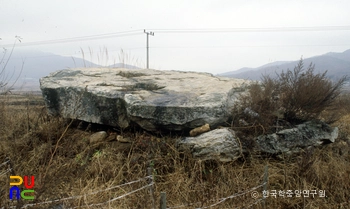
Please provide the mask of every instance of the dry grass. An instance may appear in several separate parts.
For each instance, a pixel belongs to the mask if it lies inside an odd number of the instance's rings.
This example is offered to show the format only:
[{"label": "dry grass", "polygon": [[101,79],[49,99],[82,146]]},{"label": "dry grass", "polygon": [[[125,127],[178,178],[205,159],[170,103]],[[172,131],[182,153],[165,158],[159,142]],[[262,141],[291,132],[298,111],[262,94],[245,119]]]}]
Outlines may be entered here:
[{"label": "dry grass", "polygon": [[[222,198],[244,191],[259,185],[263,182],[265,165],[269,166],[268,190],[326,190],[326,197],[304,198],[293,197],[267,197],[266,202],[266,208],[348,208],[350,192],[349,142],[345,140],[350,134],[350,113],[346,115],[335,124],[341,128],[341,138],[335,143],[321,148],[306,151],[302,155],[284,156],[280,159],[264,158],[257,156],[248,156],[244,159],[229,163],[222,163],[215,161],[209,161],[203,162],[194,158],[188,153],[181,153],[176,150],[174,142],[178,136],[157,136],[139,131],[129,130],[117,133],[132,138],[133,143],[125,144],[116,141],[106,142],[98,144],[89,144],[88,139],[92,132],[77,129],[75,124],[60,118],[54,118],[47,116],[39,98],[23,96],[18,98],[10,96],[1,98],[0,112],[1,116],[0,137],[0,163],[8,156],[12,161],[15,173],[20,176],[29,175],[35,175],[35,201],[24,200],[23,203],[41,202],[54,199],[87,194],[125,183],[145,177],[147,168],[152,166],[155,180],[155,188],[156,208],[158,208],[160,192],[167,192],[167,207],[192,204],[183,208],[194,208],[203,207],[216,203]],[[151,200],[149,190],[145,189],[105,205],[84,207],[88,205],[104,202],[144,186],[148,183],[143,181],[133,184],[88,196],[82,196],[73,200],[67,200],[63,202],[66,206],[81,206],[81,208],[151,208]],[[255,202],[250,193],[235,198],[229,199],[212,208],[245,208]],[[0,176],[0,206],[8,205],[9,175]],[[60,203],[48,204],[32,208],[49,208]],[[262,201],[251,208],[263,208]],[[108,133],[113,134],[116,130],[106,127]],[[257,189],[261,197],[263,188]],[[93,132],[101,128],[93,126]],[[4,168],[0,167],[0,173]],[[38,101],[33,103],[28,101]]]}]

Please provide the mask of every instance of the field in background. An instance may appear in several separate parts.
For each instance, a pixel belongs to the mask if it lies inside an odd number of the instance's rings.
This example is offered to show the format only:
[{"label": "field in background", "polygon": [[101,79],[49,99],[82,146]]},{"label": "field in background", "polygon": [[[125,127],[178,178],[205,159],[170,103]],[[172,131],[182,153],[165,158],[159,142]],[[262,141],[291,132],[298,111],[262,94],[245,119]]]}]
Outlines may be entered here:
[{"label": "field in background", "polygon": [[[204,162],[193,158],[189,153],[178,152],[175,147],[175,139],[182,136],[170,135],[164,136],[151,134],[137,129],[121,130],[93,125],[90,130],[78,129],[76,122],[48,116],[40,95],[27,94],[0,96],[0,165],[8,156],[12,163],[13,172],[18,176],[35,175],[35,201],[23,200],[21,204],[38,203],[58,199],[67,198],[65,200],[39,205],[31,208],[53,208],[63,204],[72,208],[152,208],[152,200],[149,187],[135,191],[148,185],[147,168],[151,167],[154,178],[154,192],[157,208],[159,208],[160,192],[166,192],[168,208],[205,208],[211,205],[217,205],[209,208],[264,208],[263,201],[259,201],[262,195],[263,187],[252,189],[264,183],[265,166],[268,165],[267,191],[277,190],[277,197],[266,197],[265,208],[347,208],[350,203],[350,168],[349,163],[350,141],[350,112],[334,124],[340,128],[341,133],[337,142],[323,147],[307,150],[302,154],[290,156],[283,155],[276,157],[263,157],[255,155],[246,155],[239,161],[228,163],[213,161]],[[88,139],[91,134],[99,130],[105,130],[111,136],[116,134],[131,138],[133,143],[121,143],[115,140],[97,144],[90,144]],[[0,168],[0,206],[15,205],[9,201],[9,173],[2,174],[9,167],[5,165]],[[279,196],[278,191],[289,190],[324,190],[326,197],[310,197],[295,197]],[[122,198],[106,203],[116,197]],[[136,192],[124,197],[132,191]]]}]

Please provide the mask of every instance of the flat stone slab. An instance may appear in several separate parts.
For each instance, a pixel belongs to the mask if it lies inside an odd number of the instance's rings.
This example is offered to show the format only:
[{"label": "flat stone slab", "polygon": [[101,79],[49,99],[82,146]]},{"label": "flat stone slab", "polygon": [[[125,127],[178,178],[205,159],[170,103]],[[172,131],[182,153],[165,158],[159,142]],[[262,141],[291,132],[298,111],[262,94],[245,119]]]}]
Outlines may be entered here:
[{"label": "flat stone slab", "polygon": [[135,70],[116,68],[79,68],[73,69],[60,70],[40,79],[40,85],[48,111],[51,115],[59,115],[66,118],[79,119],[83,121],[127,128],[134,123],[149,131],[173,130],[178,131],[187,130],[207,124],[214,128],[225,123],[230,116],[232,107],[237,100],[238,93],[244,91],[246,85],[249,81],[240,79],[216,77],[208,73],[173,71],[163,71],[147,69]]},{"label": "flat stone slab", "polygon": [[176,145],[179,150],[182,151],[188,150],[192,153],[193,157],[198,158],[202,160],[218,160],[222,162],[227,162],[236,160],[242,156],[242,149],[239,140],[234,131],[229,128],[223,128],[221,129],[217,129],[207,132],[195,137],[186,137],[182,139],[177,141]]},{"label": "flat stone slab", "polygon": [[294,128],[286,129],[281,130],[276,133],[267,135],[262,135],[257,138],[257,147],[260,152],[271,154],[290,153],[298,153],[304,149],[310,147],[316,147],[321,145],[330,143],[334,143],[338,136],[339,130],[336,126],[334,128],[327,124],[321,121],[308,121],[298,125]]}]

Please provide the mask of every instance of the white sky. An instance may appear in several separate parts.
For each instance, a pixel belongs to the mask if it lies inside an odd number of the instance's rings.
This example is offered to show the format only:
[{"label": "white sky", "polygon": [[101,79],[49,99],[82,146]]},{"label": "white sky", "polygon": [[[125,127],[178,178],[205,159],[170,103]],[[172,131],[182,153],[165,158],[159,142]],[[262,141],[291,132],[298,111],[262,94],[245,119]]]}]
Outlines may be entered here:
[{"label": "white sky", "polygon": [[[256,67],[274,61],[297,60],[302,56],[305,58],[330,52],[341,52],[350,48],[350,1],[346,0],[287,0],[151,0],[20,0],[0,0],[0,47],[7,47],[15,41],[15,36],[21,36],[22,42],[17,44],[16,50],[33,49],[68,56],[81,57],[80,47],[84,50],[86,59],[91,60],[98,64],[119,62],[120,49],[124,50],[128,64],[136,64],[145,67],[146,55],[146,36],[142,30],[154,31],[155,36],[150,36],[150,67],[163,70],[185,70],[210,72],[214,74],[238,69],[242,67]],[[93,35],[116,33],[131,30],[137,30],[139,35],[125,36],[116,36],[102,39],[82,40],[52,44],[33,44],[38,42],[87,36],[102,37]],[[167,29],[208,29],[209,32],[188,33],[163,33]],[[108,50],[108,59],[100,51],[105,48]],[[212,32],[216,29],[230,31],[225,33],[221,32]],[[269,28],[273,31],[261,32]],[[247,33],[246,28],[254,29]],[[296,30],[289,27],[299,27]],[[91,59],[90,50],[93,55]]]}]

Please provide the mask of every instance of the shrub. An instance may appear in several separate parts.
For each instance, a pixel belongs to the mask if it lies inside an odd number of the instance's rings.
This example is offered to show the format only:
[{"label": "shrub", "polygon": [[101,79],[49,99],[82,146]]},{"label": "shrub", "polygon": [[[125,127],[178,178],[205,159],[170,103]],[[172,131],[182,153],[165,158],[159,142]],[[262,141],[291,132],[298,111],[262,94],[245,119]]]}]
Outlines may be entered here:
[{"label": "shrub", "polygon": [[317,118],[320,113],[333,104],[336,98],[340,95],[342,87],[345,83],[347,78],[343,77],[336,82],[329,81],[326,76],[327,71],[321,74],[314,74],[314,70],[315,66],[311,64],[305,71],[301,59],[300,61],[293,71],[288,70],[285,74],[283,71],[279,76],[276,82],[280,89],[282,105],[286,110],[284,115],[287,120],[308,120]]},{"label": "shrub", "polygon": [[262,81],[251,84],[246,94],[241,94],[240,103],[234,108],[233,112],[235,116],[233,120],[233,127],[237,129],[242,128],[251,133],[253,127],[256,134],[277,129],[284,125],[291,125],[318,118],[322,112],[333,105],[337,97],[341,94],[342,86],[346,83],[347,77],[343,77],[334,83],[325,76],[327,72],[316,74],[314,73],[315,65],[311,64],[305,70],[302,58],[293,70],[282,71],[276,78],[266,75],[262,76]]}]

